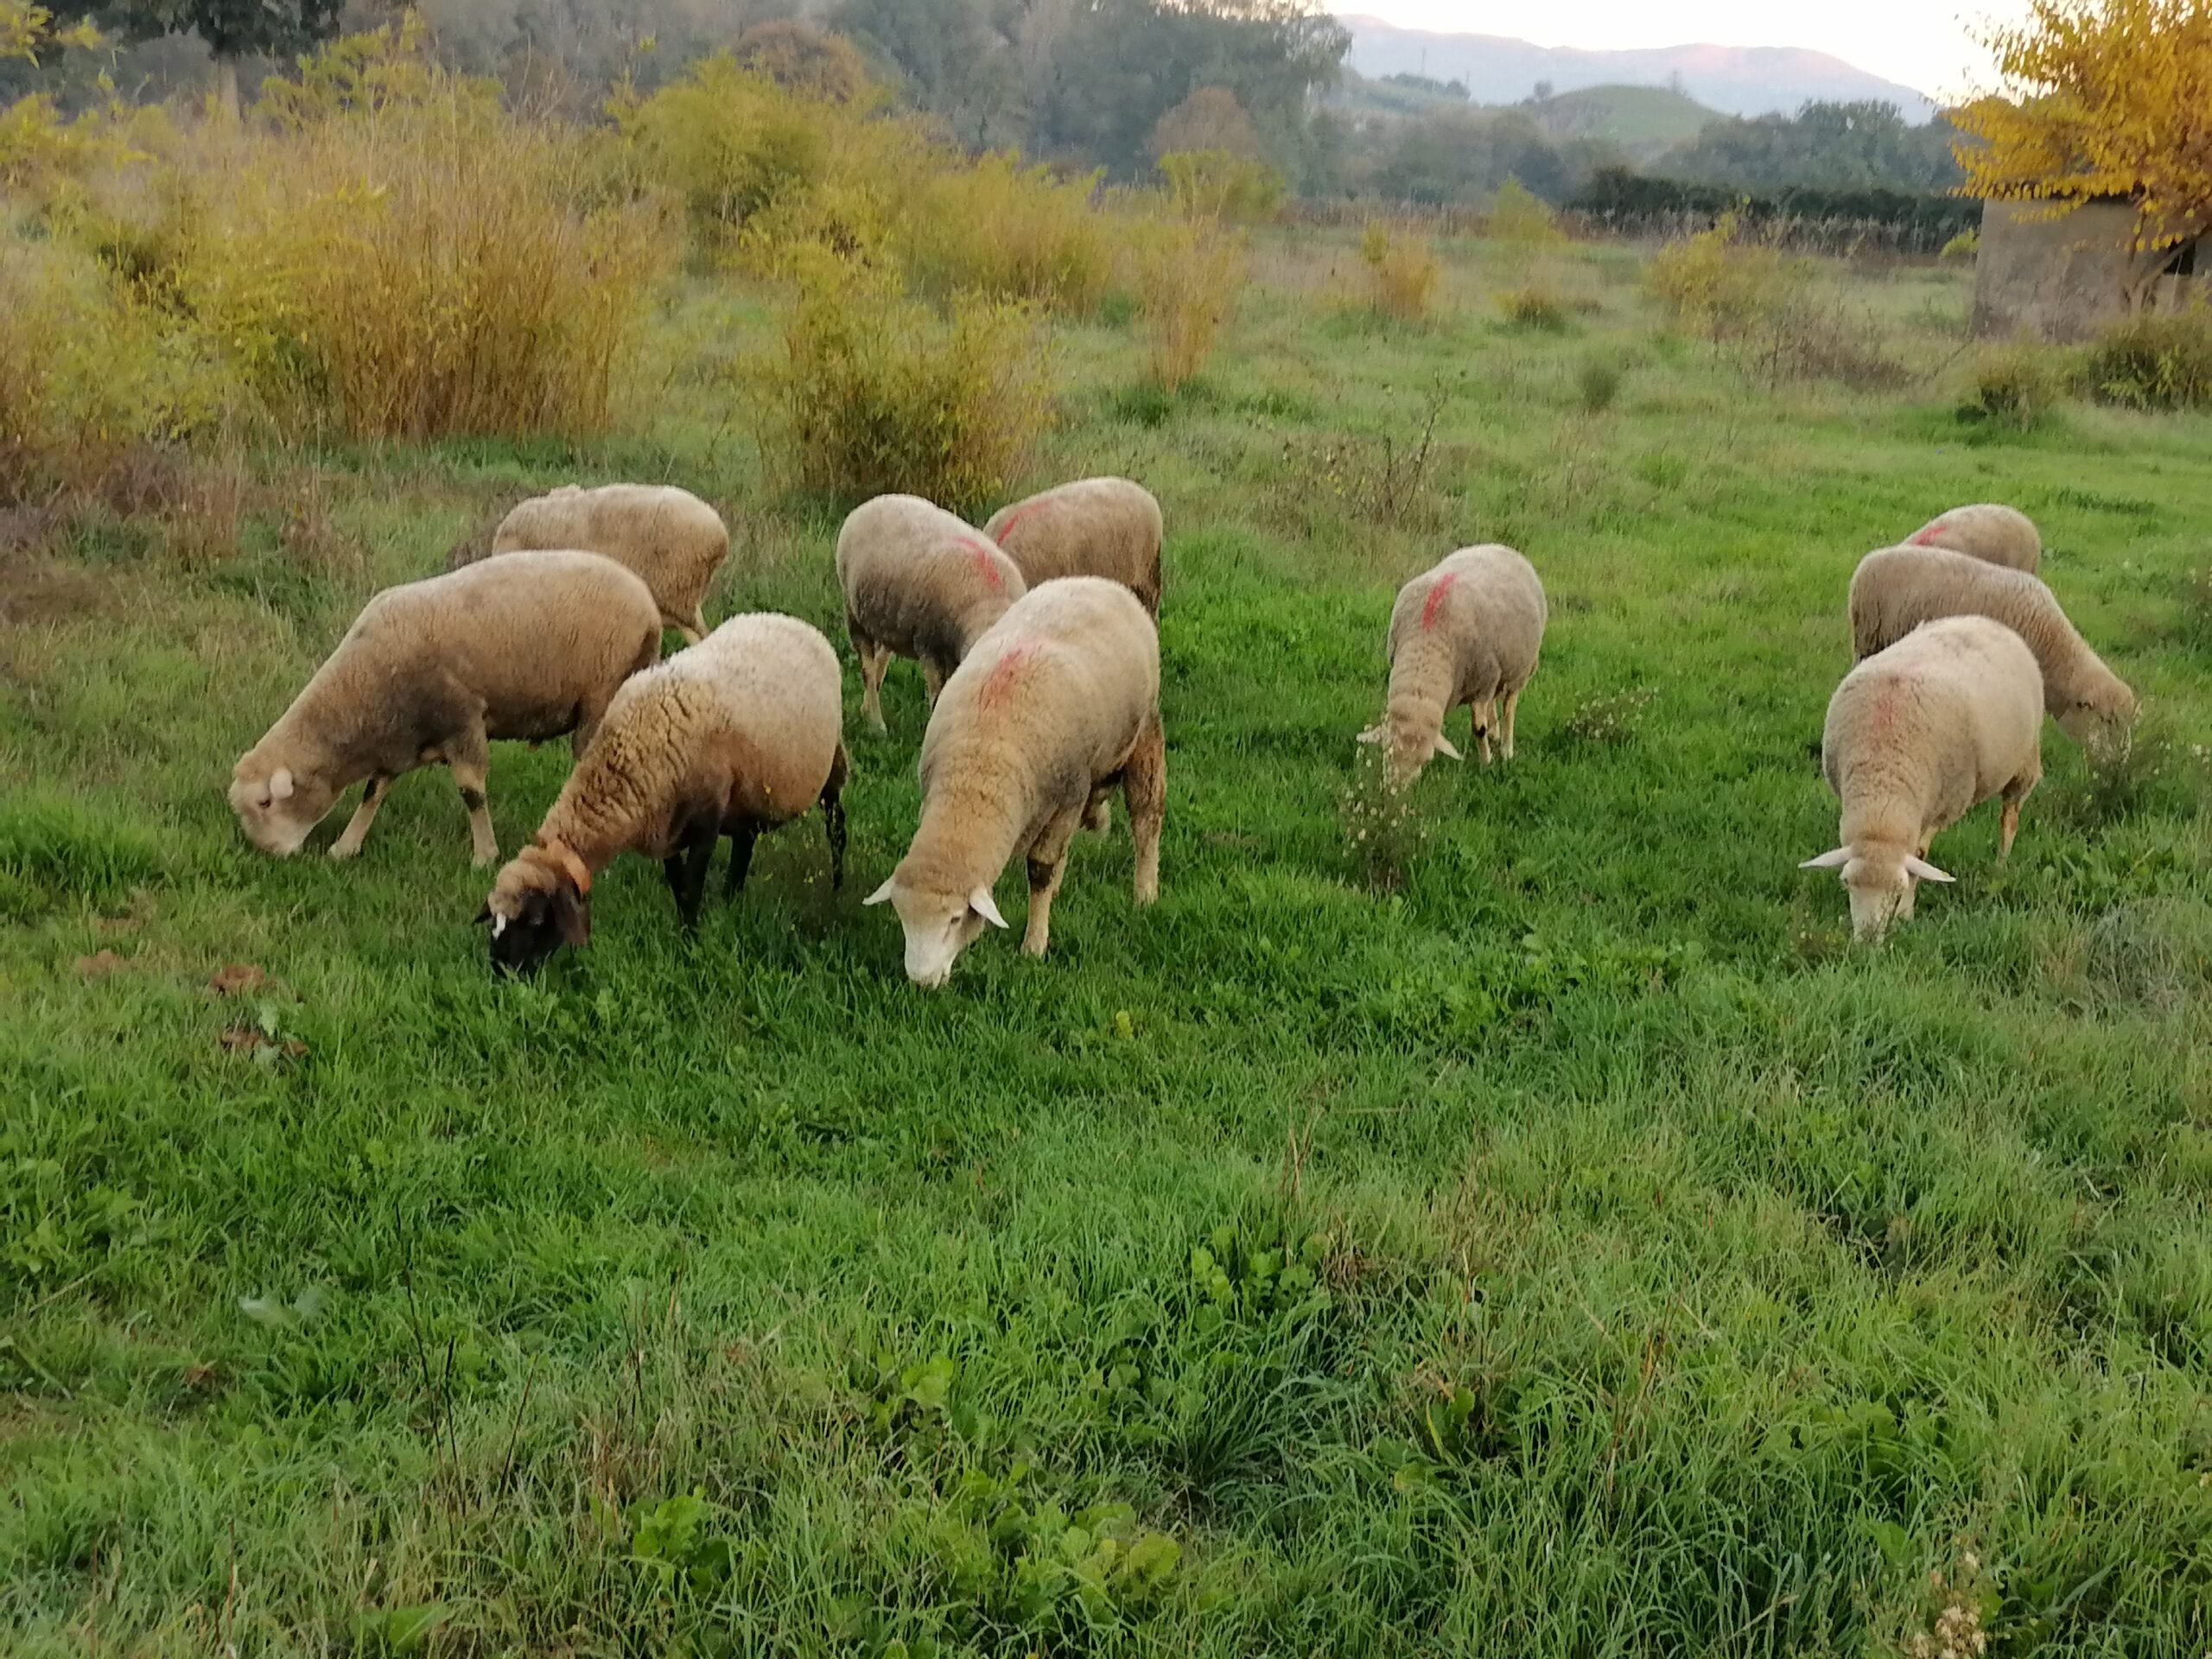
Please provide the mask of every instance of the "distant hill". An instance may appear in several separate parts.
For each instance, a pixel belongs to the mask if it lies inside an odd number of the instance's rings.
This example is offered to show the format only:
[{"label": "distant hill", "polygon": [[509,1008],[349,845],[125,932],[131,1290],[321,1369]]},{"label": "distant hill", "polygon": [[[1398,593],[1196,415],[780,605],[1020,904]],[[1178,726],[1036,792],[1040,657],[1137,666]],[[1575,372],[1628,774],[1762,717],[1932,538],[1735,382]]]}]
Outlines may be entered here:
[{"label": "distant hill", "polygon": [[1724,118],[1721,113],[1686,95],[1662,86],[1608,85],[1564,92],[1529,106],[1529,112],[1548,136],[1557,140],[1586,137],[1611,141],[1638,159],[1647,159],[1696,137],[1707,124]]},{"label": "distant hill", "polygon": [[1936,109],[1926,96],[1822,53],[1791,48],[1739,48],[1705,45],[1612,51],[1541,47],[1507,37],[1402,29],[1370,16],[1347,13],[1338,15],[1353,38],[1349,63],[1358,73],[1374,79],[1397,73],[1464,81],[1477,103],[1512,104],[1529,99],[1538,82],[1548,82],[1560,94],[1605,86],[1675,87],[1698,104],[1727,114],[1793,113],[1806,101],[1878,100],[1896,104],[1911,124],[1925,123]]}]

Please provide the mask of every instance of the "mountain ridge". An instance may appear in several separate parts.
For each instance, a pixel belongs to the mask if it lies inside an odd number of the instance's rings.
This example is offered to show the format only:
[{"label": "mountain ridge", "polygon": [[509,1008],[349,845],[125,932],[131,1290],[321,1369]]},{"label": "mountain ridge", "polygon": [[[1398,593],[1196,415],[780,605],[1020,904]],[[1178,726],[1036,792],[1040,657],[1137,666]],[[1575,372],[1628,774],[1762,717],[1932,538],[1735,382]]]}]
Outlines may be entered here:
[{"label": "mountain ridge", "polygon": [[1872,99],[1896,104],[1910,122],[1925,122],[1937,111],[1934,101],[1911,87],[1879,77],[1826,53],[1793,47],[1730,47],[1697,41],[1672,47],[1611,50],[1542,47],[1512,37],[1404,28],[1360,12],[1337,14],[1353,40],[1347,63],[1360,74],[1374,79],[1407,73],[1465,82],[1472,101],[1485,104],[1515,103],[1529,98],[1541,80],[1561,94],[1605,85],[1669,86],[1725,115],[1792,114],[1805,102]]}]

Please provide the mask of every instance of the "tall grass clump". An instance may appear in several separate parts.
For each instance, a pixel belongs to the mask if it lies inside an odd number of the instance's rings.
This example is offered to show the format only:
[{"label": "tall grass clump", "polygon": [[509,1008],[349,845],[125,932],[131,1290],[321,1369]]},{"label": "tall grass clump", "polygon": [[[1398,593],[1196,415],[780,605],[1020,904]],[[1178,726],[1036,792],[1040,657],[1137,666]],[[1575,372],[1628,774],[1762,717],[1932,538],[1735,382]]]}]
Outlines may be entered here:
[{"label": "tall grass clump", "polygon": [[1959,418],[2024,434],[2033,430],[2065,399],[2068,378],[2062,364],[2045,349],[2025,343],[1995,347],[1983,353],[1970,366],[1958,409]]},{"label": "tall grass clump", "polygon": [[1669,320],[1718,339],[1742,331],[1784,302],[1791,289],[1802,284],[1802,273],[1776,248],[1744,241],[1737,215],[1724,214],[1711,228],[1662,247],[1653,257],[1645,271],[1645,286]]},{"label": "tall grass clump", "polygon": [[1156,162],[1176,211],[1184,217],[1210,222],[1254,224],[1273,219],[1281,208],[1285,186],[1281,175],[1262,162],[1225,149],[1206,149],[1165,152]]},{"label": "tall grass clump", "polygon": [[1024,168],[1011,153],[1001,153],[929,174],[905,206],[893,234],[892,245],[915,287],[935,295],[976,292],[993,298],[1030,301],[1066,315],[1089,315],[1103,301],[1113,276],[1113,249],[1108,221],[1092,205],[1097,174],[1062,181],[1044,167]]},{"label": "tall grass clump", "polygon": [[2198,307],[2174,312],[2139,314],[2107,328],[2089,349],[2084,378],[2092,394],[2101,401],[2143,410],[2168,410],[2212,407],[2212,309]]},{"label": "tall grass clump", "polygon": [[[324,60],[310,60],[294,92],[275,94],[285,118],[279,130],[202,143],[187,285],[191,307],[223,339],[270,406],[350,437],[423,439],[456,435],[584,434],[601,429],[649,289],[664,266],[669,238],[651,207],[600,198],[604,173],[591,135],[511,115],[488,88],[423,63],[400,97],[372,75],[317,76]],[[387,57],[405,49],[381,36]]]},{"label": "tall grass clump", "polygon": [[883,272],[817,250],[791,262],[791,298],[782,319],[779,347],[754,367],[764,456],[774,482],[791,493],[845,504],[893,491],[916,493],[964,512],[1005,496],[1052,419],[1049,345],[1028,307],[971,296],[955,300],[943,313],[901,293]]},{"label": "tall grass clump", "polygon": [[1203,370],[1237,305],[1247,272],[1243,250],[1236,240],[1211,226],[1191,221],[1150,226],[1135,255],[1139,319],[1147,342],[1147,378],[1161,391],[1171,394]]},{"label": "tall grass clump", "polygon": [[1378,314],[1401,321],[1420,321],[1429,315],[1440,276],[1440,265],[1427,237],[1407,226],[1393,227],[1371,220],[1362,233],[1361,254],[1370,275],[1371,304]]}]

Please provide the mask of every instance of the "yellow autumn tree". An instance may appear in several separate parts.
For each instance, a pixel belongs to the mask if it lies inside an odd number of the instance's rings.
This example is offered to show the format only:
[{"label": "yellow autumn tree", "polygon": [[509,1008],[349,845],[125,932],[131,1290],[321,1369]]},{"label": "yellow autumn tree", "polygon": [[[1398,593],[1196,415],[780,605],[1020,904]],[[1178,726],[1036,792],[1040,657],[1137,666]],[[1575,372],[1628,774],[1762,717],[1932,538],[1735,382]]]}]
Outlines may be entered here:
[{"label": "yellow autumn tree", "polygon": [[1963,135],[1955,150],[1967,176],[1961,193],[1992,200],[2041,204],[2055,218],[2096,200],[2132,202],[2135,214],[2122,297],[2128,310],[2138,310],[2173,258],[2173,251],[2212,230],[2212,0],[2030,0],[2026,19],[1984,35],[2012,96],[1985,96],[1949,114]]},{"label": "yellow autumn tree", "polygon": [[39,51],[51,46],[94,48],[101,44],[101,38],[88,21],[57,29],[54,16],[48,8],[22,0],[0,0],[0,60],[14,58],[35,61]]}]

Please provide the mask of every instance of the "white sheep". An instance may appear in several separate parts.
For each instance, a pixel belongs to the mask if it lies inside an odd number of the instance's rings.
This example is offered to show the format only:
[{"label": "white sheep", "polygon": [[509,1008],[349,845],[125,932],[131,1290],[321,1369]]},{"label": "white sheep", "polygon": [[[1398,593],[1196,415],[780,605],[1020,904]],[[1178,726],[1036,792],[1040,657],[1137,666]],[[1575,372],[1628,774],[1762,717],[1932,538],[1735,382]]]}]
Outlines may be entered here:
[{"label": "white sheep", "polygon": [[1041,957],[1048,947],[1050,906],[1060,883],[1071,836],[1116,785],[1122,790],[1133,830],[1135,903],[1147,906],[1157,898],[1159,844],[1165,801],[1165,740],[1160,715],[1158,641],[1153,621],[1127,588],[1103,578],[1076,577],[1046,582],[1015,603],[978,641],[944,685],[928,727],[919,761],[923,800],[919,825],[906,856],[867,904],[893,903],[904,928],[906,972],[918,986],[942,987],[959,954],[987,925],[1006,927],[991,890],[1009,860],[1025,855],[1031,895],[1023,950]]},{"label": "white sheep", "polygon": [[2018,634],[2037,658],[2048,711],[2071,739],[2084,745],[2122,737],[2137,714],[2136,696],[2083,640],[2044,582],[2034,576],[1944,548],[1905,546],[1872,552],[1859,563],[1851,581],[1848,601],[1855,658],[1862,659],[1892,645],[1924,622],[1943,616],[1976,614],[1991,617]]},{"label": "white sheep", "polygon": [[1917,531],[1903,544],[1947,548],[1994,564],[2033,574],[2037,570],[2042,550],[2039,533],[2034,523],[2018,510],[2000,504],[1985,503],[1951,508]]},{"label": "white sheep", "polygon": [[1520,695],[1536,670],[1548,613],[1542,586],[1529,560],[1510,548],[1491,543],[1459,550],[1402,587],[1393,607],[1387,640],[1389,676],[1384,720],[1358,734],[1362,743],[1387,743],[1392,779],[1400,785],[1410,782],[1433,755],[1463,758],[1442,734],[1443,721],[1452,709],[1466,704],[1482,760],[1491,762],[1493,729],[1506,760],[1514,757],[1515,716]]},{"label": "white sheep", "polygon": [[528,550],[582,550],[613,558],[642,576],[656,597],[664,626],[678,630],[688,643],[696,644],[706,634],[702,603],[709,583],[729,551],[729,536],[723,520],[712,506],[684,489],[666,486],[616,484],[591,488],[569,485],[520,503],[507,514],[493,534],[492,554]]},{"label": "white sheep", "polygon": [[568,733],[581,755],[619,685],[659,658],[660,611],[645,582],[614,561],[584,551],[505,555],[376,594],[283,715],[236,765],[228,798],[247,837],[259,849],[283,857],[295,853],[351,783],[368,780],[359,806],[329,854],[342,860],[357,853],[393,779],[423,765],[442,762],[450,768],[469,818],[475,863],[489,864],[498,855],[485,794],[490,739],[540,741]]},{"label": "white sheep", "polygon": [[887,728],[880,702],[880,687],[893,655],[917,658],[931,703],[972,643],[1027,590],[1020,568],[988,537],[945,510],[916,496],[895,494],[875,497],[848,515],[837,538],[834,564],[845,603],[849,635],[860,663],[863,688],[862,712],[880,732]]},{"label": "white sheep", "polygon": [[531,973],[563,942],[581,946],[588,938],[592,879],[626,850],[659,859],[683,925],[696,927],[709,862],[719,838],[733,842],[725,894],[744,886],[757,836],[822,805],[830,855],[832,887],[841,886],[846,835],[842,795],[848,768],[842,738],[842,673],[834,649],[817,630],[790,616],[758,613],[729,619],[702,642],[624,683],[609,705],[595,741],[582,757],[530,844],[500,871],[477,919],[490,923],[492,961],[502,971]]},{"label": "white sheep", "polygon": [[1925,624],[1854,667],[1836,688],[1827,711],[1822,747],[1823,774],[1841,804],[1840,845],[1800,868],[1841,870],[1857,938],[1877,941],[1893,920],[1910,918],[1919,880],[1948,883],[1955,879],[1927,861],[1933,836],[1993,795],[2003,797],[1999,859],[2007,858],[2018,830],[2021,804],[2038,782],[2044,688],[2034,655],[2018,634],[1997,621],[1979,615],[1950,617]]},{"label": "white sheep", "polygon": [[1014,561],[1031,588],[1047,580],[1080,575],[1109,577],[1131,588],[1156,619],[1161,594],[1162,513],[1157,499],[1141,486],[1122,477],[1096,477],[1065,483],[1002,508],[985,524],[984,533]]}]

